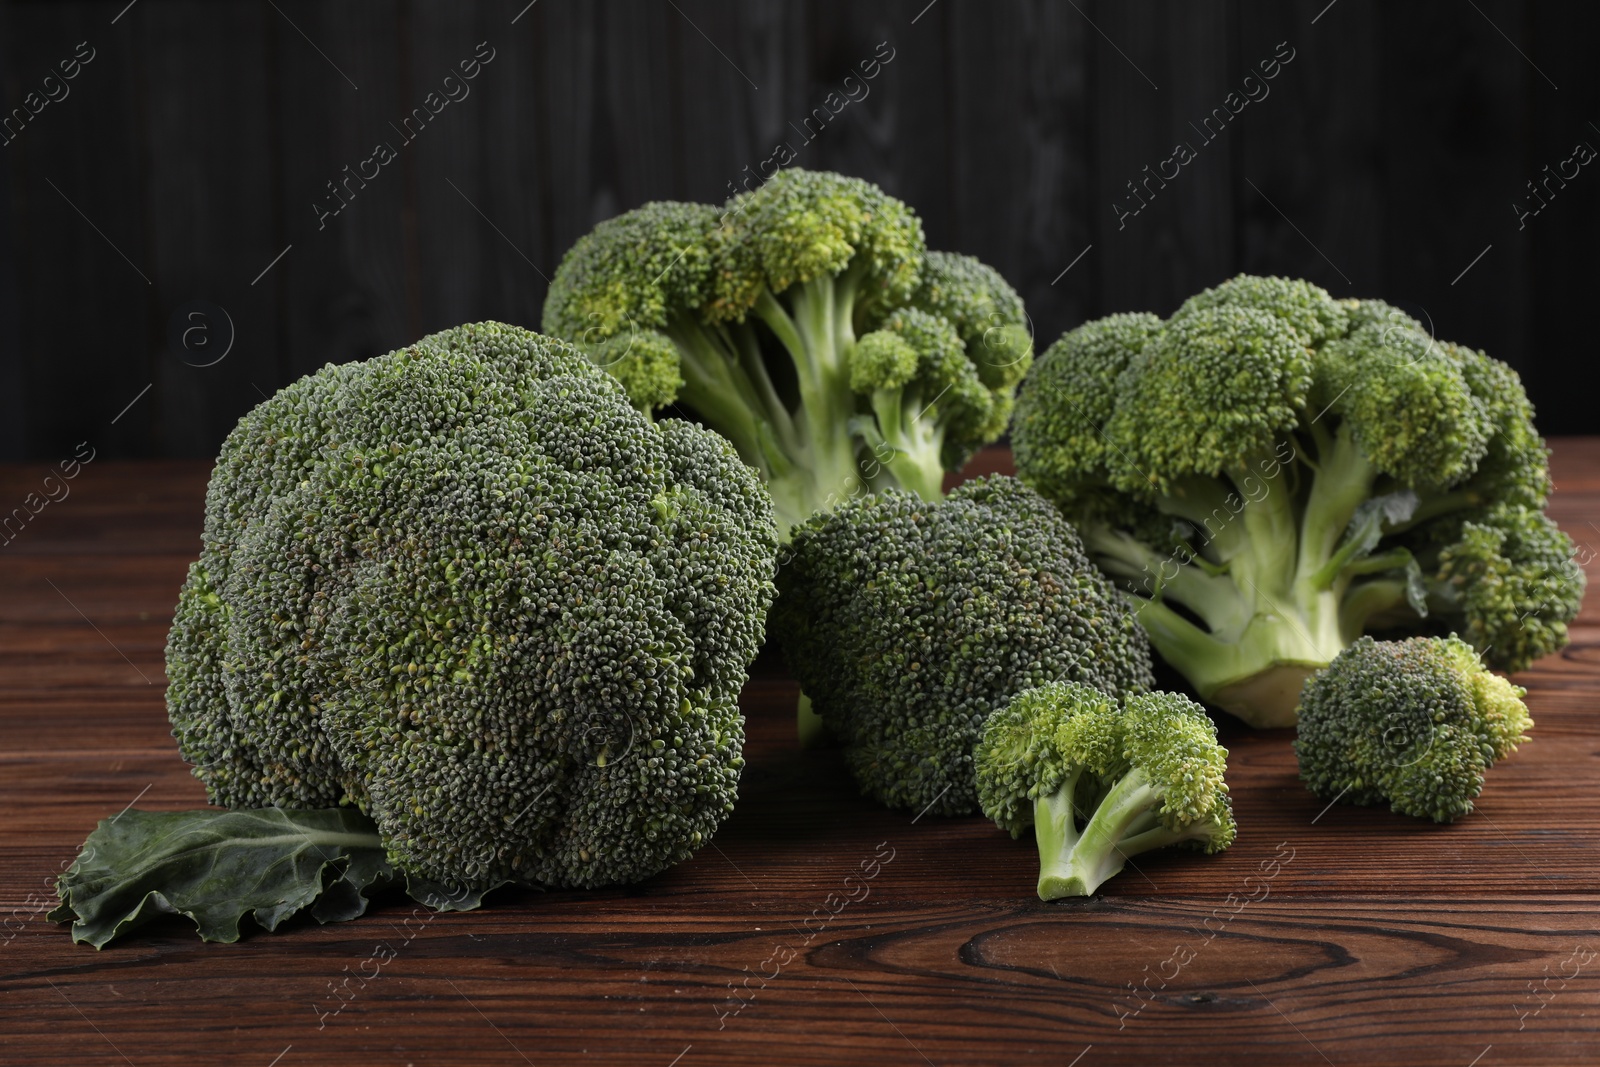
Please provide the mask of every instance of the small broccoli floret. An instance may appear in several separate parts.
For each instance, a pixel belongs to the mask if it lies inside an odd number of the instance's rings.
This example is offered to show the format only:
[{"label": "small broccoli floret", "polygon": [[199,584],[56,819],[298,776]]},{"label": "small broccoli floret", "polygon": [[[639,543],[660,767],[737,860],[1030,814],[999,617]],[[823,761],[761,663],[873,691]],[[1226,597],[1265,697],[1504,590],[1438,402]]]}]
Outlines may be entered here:
[{"label": "small broccoli floret", "polygon": [[1471,645],[1453,636],[1446,638],[1420,637],[1393,642],[1362,637],[1307,683],[1300,704],[1296,748],[1302,781],[1319,797],[1362,805],[1388,803],[1395,812],[1449,823],[1472,810],[1488,768],[1514,751],[1533,724],[1521,699],[1527,691],[1488,671]]},{"label": "small broccoli floret", "polygon": [[1112,695],[1142,691],[1152,684],[1148,645],[1120,596],[1088,561],[1073,530],[1047,501],[1013,478],[995,477],[964,483],[935,505],[902,490],[889,490],[848,502],[831,514],[816,516],[795,532],[792,559],[778,571],[780,591],[772,627],[792,671],[828,729],[843,742],[845,759],[864,791],[888,806],[957,815],[976,808],[971,751],[989,714],[1021,690],[1056,681],[1077,681]]},{"label": "small broccoli floret", "polygon": [[371,818],[391,861],[408,876],[478,889],[506,881],[574,887],[641,880],[693,854],[731,811],[743,758],[738,694],[762,637],[777,543],[770,502],[758,480],[721,437],[675,419],[653,424],[629,404],[620,386],[567,345],[515,328],[486,322],[433,335],[400,352],[310,375],[253,410],[227,440],[209,490],[203,550],[180,597],[168,651],[169,709],[181,750],[217,805],[242,808],[355,806]]},{"label": "small broccoli floret", "polygon": [[929,250],[924,261],[920,284],[910,299],[913,306],[949,321],[961,337],[969,358],[984,385],[1009,397],[1011,389],[1024,378],[1032,363],[1032,344],[1027,317],[1020,297],[997,271],[971,256]]},{"label": "small broccoli floret", "polygon": [[1063,682],[1023,691],[989,717],[974,755],[978,796],[984,813],[1017,838],[1032,824],[1040,856],[1039,898],[1091,895],[1135,854],[1178,844],[1215,854],[1234,841],[1235,825],[1225,779],[1227,750],[1217,744],[1214,726],[1201,707],[1177,693],[1145,693],[1128,697],[1122,707],[1104,693],[1077,683]]},{"label": "small broccoli floret", "polygon": [[933,501],[941,497],[943,475],[1004,432],[1015,388],[1032,360],[1022,301],[995,271],[968,257],[926,251],[921,223],[909,207],[865,180],[797,169],[784,170],[753,191],[739,194],[722,207],[654,202],[599,225],[570,250],[555,274],[544,312],[544,330],[577,343],[623,382],[632,401],[645,412],[679,403],[732,442],[742,459],[761,473],[772,494],[781,531],[860,493],[898,485]]},{"label": "small broccoli floret", "polygon": [[1013,440],[1019,473],[1074,520],[1095,563],[1125,585],[1157,652],[1191,682],[1200,697],[1258,726],[1290,726],[1303,681],[1365,632],[1459,632],[1500,666],[1514,670],[1563,645],[1585,584],[1568,539],[1542,516],[1549,488],[1546,450],[1515,372],[1474,350],[1436,341],[1414,319],[1380,300],[1337,300],[1304,280],[1240,276],[1190,299],[1165,322],[1151,315],[1117,315],[1083,325],[1053,344],[1019,390]]}]

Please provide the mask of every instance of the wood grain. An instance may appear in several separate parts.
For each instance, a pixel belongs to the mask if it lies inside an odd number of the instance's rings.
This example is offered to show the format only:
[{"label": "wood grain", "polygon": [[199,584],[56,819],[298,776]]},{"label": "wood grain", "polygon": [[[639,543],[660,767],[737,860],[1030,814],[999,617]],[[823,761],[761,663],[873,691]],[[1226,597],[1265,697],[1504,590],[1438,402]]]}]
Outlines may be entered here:
[{"label": "wood grain", "polygon": [[[596,1064],[1189,1064],[1590,1064],[1600,1057],[1600,964],[1582,964],[1600,949],[1600,726],[1600,604],[1591,592],[1569,649],[1520,676],[1537,725],[1531,742],[1497,769],[1475,815],[1441,828],[1367,809],[1326,806],[1299,787],[1287,731],[1255,733],[1224,723],[1241,838],[1221,856],[1148,855],[1089,900],[1047,905],[1034,898],[1035,854],[979,818],[939,819],[877,808],[858,795],[836,752],[800,752],[790,728],[795,689],[768,656],[743,695],[751,739],[739,810],[696,858],[640,886],[591,892],[505,892],[479,913],[432,916],[390,899],[361,921],[326,928],[300,924],[232,946],[201,945],[178,921],[96,954],[44,920],[51,882],[94,823],[128,805],[174,810],[203,804],[204,793],[174,752],[162,706],[162,650],[173,599],[197,544],[206,465],[94,463],[0,555],[0,930],[0,1063],[37,1065]],[[1554,515],[1580,540],[1600,542],[1600,438],[1556,442]],[[0,497],[19,497],[38,482],[40,467],[0,467]],[[982,453],[965,473],[1008,469],[1007,455]]]}]

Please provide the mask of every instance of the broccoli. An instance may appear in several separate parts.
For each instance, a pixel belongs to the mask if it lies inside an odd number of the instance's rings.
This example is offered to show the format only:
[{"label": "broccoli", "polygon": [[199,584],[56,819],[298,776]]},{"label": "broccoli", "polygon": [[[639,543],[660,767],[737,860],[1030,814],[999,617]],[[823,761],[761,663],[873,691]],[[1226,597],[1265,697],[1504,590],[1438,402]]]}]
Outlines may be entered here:
[{"label": "broccoli", "polygon": [[742,459],[761,473],[773,495],[780,532],[853,496],[898,485],[932,501],[941,497],[943,475],[1005,431],[1016,386],[1032,361],[1022,300],[994,270],[967,256],[926,251],[921,223],[909,207],[864,180],[791,168],[723,206],[655,201],[600,224],[568,250],[554,277],[543,311],[544,332],[575,342],[623,382],[635,403],[646,412],[678,402],[733,443]]},{"label": "broccoli", "polygon": [[1032,824],[1040,856],[1039,897],[1044,900],[1091,895],[1136,854],[1177,844],[1217,853],[1233,844],[1235,825],[1225,779],[1227,751],[1217,743],[1215,727],[1201,707],[1182,695],[1157,691],[1129,696],[1121,708],[1111,696],[1078,683],[1060,682],[1021,692],[988,718],[974,754],[978,795],[984,814],[1018,838]]},{"label": "broccoli", "polygon": [[506,881],[571,888],[640,881],[687,857],[706,841],[732,808],[742,762],[743,724],[737,699],[763,635],[778,542],[766,490],[721,437],[678,419],[653,423],[631,406],[621,386],[570,346],[511,326],[483,322],[446,331],[386,356],[322,370],[287,387],[246,416],[225,442],[208,491],[202,552],[181,592],[167,650],[168,706],[178,746],[216,805],[237,809],[360,809],[392,865],[411,880],[480,890]]},{"label": "broccoli", "polygon": [[772,628],[791,671],[828,730],[842,742],[846,761],[864,792],[890,807],[961,815],[978,805],[971,754],[987,716],[1017,693],[1053,681],[1076,681],[1113,695],[1146,690],[1153,684],[1148,644],[1118,591],[1091,565],[1071,527],[1047,501],[1012,477],[997,476],[966,482],[935,505],[903,490],[889,490],[847,502],[832,513],[816,516],[794,532],[791,560],[779,570]]},{"label": "broccoli", "polygon": [[1417,321],[1378,300],[1337,300],[1305,281],[1242,275],[1190,299],[1166,321],[1149,314],[1117,314],[1078,327],[1050,346],[1021,388],[1012,432],[1020,477],[1064,508],[1098,565],[1127,586],[1156,651],[1191,683],[1200,697],[1258,726],[1289,726],[1303,681],[1366,631],[1463,634],[1498,669],[1513,671],[1564,645],[1585,584],[1568,539],[1543,513],[1550,487],[1546,450],[1515,372],[1478,351],[1433,340]]},{"label": "broccoli", "polygon": [[1527,691],[1488,671],[1471,645],[1453,635],[1447,638],[1415,637],[1394,642],[1361,637],[1307,682],[1300,702],[1298,735],[1295,744],[1301,777],[1311,791],[1324,799],[1367,805],[1387,802],[1398,813],[1449,823],[1472,810],[1488,768],[1514,751],[1533,724],[1522,699]]}]

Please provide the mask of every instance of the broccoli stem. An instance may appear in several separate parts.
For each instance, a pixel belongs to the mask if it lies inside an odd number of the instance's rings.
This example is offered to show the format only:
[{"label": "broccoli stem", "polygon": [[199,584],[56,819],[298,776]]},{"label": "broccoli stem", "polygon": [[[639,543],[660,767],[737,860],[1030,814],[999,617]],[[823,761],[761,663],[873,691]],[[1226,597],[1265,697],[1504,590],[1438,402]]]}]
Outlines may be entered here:
[{"label": "broccoli stem", "polygon": [[1408,520],[1386,528],[1386,532],[1395,533],[1404,532],[1435,518],[1453,512],[1483,506],[1486,498],[1483,492],[1475,488],[1464,487],[1424,497]]},{"label": "broccoli stem", "polygon": [[1292,490],[1290,466],[1277,479],[1263,480],[1251,472],[1266,469],[1274,457],[1265,454],[1213,478],[1193,478],[1172,484],[1155,502],[1159,509],[1193,525],[1200,546],[1188,555],[1160,556],[1125,532],[1087,526],[1084,541],[1104,570],[1136,583],[1134,606],[1157,651],[1195,685],[1201,697],[1260,727],[1292,725],[1298,692],[1306,676],[1330,662],[1351,638],[1352,614],[1391,606],[1368,592],[1355,612],[1344,610],[1343,601],[1353,579],[1378,565],[1360,559],[1345,538],[1352,516],[1370,495],[1377,475],[1357,446],[1348,428],[1310,425],[1297,438],[1315,455],[1302,455],[1305,485]]},{"label": "broccoli stem", "polygon": [[[919,390],[887,389],[873,393],[872,405],[877,418],[877,440],[867,440],[876,456],[890,471],[901,486],[916,493],[926,501],[942,500],[944,468],[942,462],[943,428],[932,420],[920,418],[924,411]],[[886,457],[877,446],[882,443],[891,450]]]},{"label": "broccoli stem", "polygon": [[[1070,841],[1064,832],[1060,839],[1070,844],[1064,855],[1058,851],[1046,857],[1045,838],[1049,837],[1054,848],[1057,831],[1054,826],[1046,837],[1040,837],[1041,873],[1038,888],[1040,898],[1048,900],[1069,896],[1091,896],[1099,886],[1122,870],[1129,855],[1142,850],[1131,847],[1135,841],[1152,840],[1154,811],[1161,798],[1142,769],[1135,767],[1119,778],[1098,804],[1080,832],[1073,830]],[[1059,791],[1036,803],[1036,836],[1038,832],[1041,804],[1052,814],[1063,805],[1068,809],[1066,823],[1071,825],[1071,792]]]},{"label": "broccoli stem", "polygon": [[[1351,536],[1350,525],[1362,503],[1372,498],[1379,475],[1361,451],[1348,424],[1303,424],[1296,435],[1299,457],[1275,479],[1261,480],[1251,472],[1268,469],[1273,457],[1263,455],[1212,478],[1188,478],[1171,484],[1154,501],[1158,509],[1193,526],[1193,548],[1163,556],[1126,531],[1085,523],[1084,542],[1104,570],[1133,584],[1135,610],[1158,652],[1194,684],[1201,696],[1257,726],[1292,726],[1301,684],[1310,673],[1325,666],[1373,620],[1406,605],[1406,583],[1391,576],[1411,562],[1411,554],[1398,548],[1366,556],[1366,545]],[[1417,513],[1435,515],[1470,504],[1472,495],[1457,491],[1425,498]]]},{"label": "broccoli stem", "polygon": [[858,444],[852,421],[857,403],[844,368],[843,354],[854,341],[854,314],[858,270],[854,266],[841,275],[821,277],[792,286],[779,296],[763,289],[752,313],[771,330],[793,361],[801,404],[798,438],[791,474],[768,477],[782,533],[817,511],[831,508],[868,490],[856,458]]},{"label": "broccoli stem", "polygon": [[1348,590],[1341,607],[1341,628],[1352,641],[1365,632],[1372,621],[1387,612],[1407,603],[1407,583],[1399,579],[1380,579],[1355,584]]},{"label": "broccoli stem", "polygon": [[802,749],[807,750],[828,747],[833,737],[824,720],[816,713],[808,696],[802,691],[798,696],[796,717],[798,738]]},{"label": "broccoli stem", "polygon": [[1302,586],[1325,589],[1333,587],[1344,564],[1354,557],[1354,543],[1341,545],[1351,521],[1360,505],[1371,496],[1377,472],[1362,453],[1348,424],[1343,424],[1329,441],[1325,431],[1320,440],[1327,443],[1319,450],[1317,469],[1312,482],[1299,533],[1300,557],[1296,581]]},{"label": "broccoli stem", "polygon": [[[679,395],[729,439],[745,461],[760,470],[769,479],[782,477],[793,467],[783,449],[772,445],[773,427],[781,428],[780,447],[784,436],[793,439],[790,421],[780,402],[772,408],[742,368],[738,354],[728,336],[691,320],[673,324],[667,331],[680,353],[680,368],[685,384]],[[763,433],[762,422],[768,425]]]},{"label": "broccoli stem", "polygon": [[[779,294],[763,287],[745,320],[710,326],[690,317],[679,318],[665,330],[679,350],[683,386],[678,396],[731,441],[743,460],[760,470],[773,497],[775,514],[782,535],[817,511],[828,510],[892,481],[931,502],[943,499],[943,429],[922,417],[924,406],[915,391],[885,390],[870,398],[870,413],[850,387],[845,357],[856,341],[856,308],[867,266],[858,260],[839,275],[825,275],[792,285]],[[792,366],[799,407],[785,403],[776,383],[788,379],[767,362],[786,354]],[[755,321],[765,326],[772,338],[758,335]]]},{"label": "broccoli stem", "polygon": [[1064,878],[1070,877],[1072,860],[1080,836],[1077,827],[1077,815],[1074,796],[1083,772],[1079,770],[1073,772],[1056,791],[1038,797],[1034,803],[1034,830],[1040,861],[1038,892],[1041,899],[1056,899],[1070,893],[1059,890]]}]

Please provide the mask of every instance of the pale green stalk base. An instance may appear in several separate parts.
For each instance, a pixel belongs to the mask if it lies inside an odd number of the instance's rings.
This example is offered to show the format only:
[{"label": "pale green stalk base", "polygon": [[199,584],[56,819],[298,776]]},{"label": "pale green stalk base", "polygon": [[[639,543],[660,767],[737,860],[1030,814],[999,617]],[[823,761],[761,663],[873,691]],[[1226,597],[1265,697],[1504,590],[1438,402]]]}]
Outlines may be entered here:
[{"label": "pale green stalk base", "polygon": [[1379,476],[1357,447],[1347,423],[1334,432],[1314,424],[1302,427],[1296,448],[1305,455],[1266,456],[1215,476],[1174,481],[1155,502],[1160,511],[1189,525],[1193,550],[1167,555],[1124,531],[1088,521],[1079,525],[1087,547],[1103,570],[1133,583],[1135,612],[1157,653],[1187,679],[1200,698],[1259,728],[1294,726],[1302,683],[1312,673],[1323,668],[1365,631],[1370,621],[1407,602],[1406,582],[1398,576],[1412,557],[1404,549],[1369,555],[1371,545],[1352,532],[1358,509],[1372,497]]},{"label": "pale green stalk base", "polygon": [[1188,840],[1206,840],[1216,829],[1209,822],[1201,821],[1181,831],[1163,826],[1154,812],[1161,802],[1143,771],[1136,768],[1117,780],[1079,831],[1072,798],[1081,775],[1073,775],[1058,791],[1035,800],[1035,835],[1040,856],[1039,897],[1044,900],[1093,895],[1102,884],[1122,871],[1128,857]]}]

